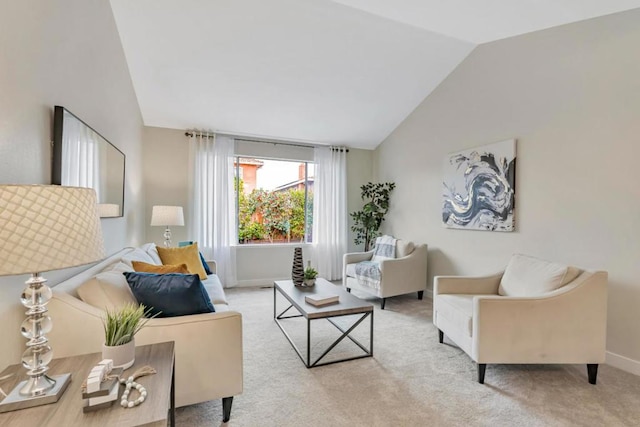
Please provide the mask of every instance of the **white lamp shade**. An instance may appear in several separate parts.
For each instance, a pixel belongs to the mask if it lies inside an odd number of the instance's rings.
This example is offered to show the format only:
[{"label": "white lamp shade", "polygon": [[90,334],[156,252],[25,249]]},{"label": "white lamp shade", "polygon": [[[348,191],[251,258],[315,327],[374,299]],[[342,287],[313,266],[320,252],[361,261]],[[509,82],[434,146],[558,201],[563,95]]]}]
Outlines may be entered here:
[{"label": "white lamp shade", "polygon": [[183,208],[180,206],[163,206],[159,205],[153,207],[152,211],[151,226],[184,226],[184,221]]},{"label": "white lamp shade", "polygon": [[120,215],[120,205],[116,204],[99,204],[97,205],[99,217],[119,217]]},{"label": "white lamp shade", "polygon": [[0,275],[12,275],[41,272],[77,266],[97,261],[104,257],[104,248],[101,228],[97,210],[96,194],[93,189],[72,187],[36,185],[0,185]]}]

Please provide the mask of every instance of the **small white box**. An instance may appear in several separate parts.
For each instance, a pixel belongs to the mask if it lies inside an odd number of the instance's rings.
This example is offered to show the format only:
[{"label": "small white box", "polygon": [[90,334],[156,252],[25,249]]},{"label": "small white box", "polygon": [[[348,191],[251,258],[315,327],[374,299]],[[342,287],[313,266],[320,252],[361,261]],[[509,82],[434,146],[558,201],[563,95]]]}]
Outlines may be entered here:
[{"label": "small white box", "polygon": [[111,359],[105,359],[98,363],[99,366],[104,366],[106,371],[107,376],[112,370],[113,368],[113,360]]},{"label": "small white box", "polygon": [[91,393],[96,392],[100,390],[100,386],[102,381],[99,375],[90,375],[87,379],[86,393]]}]

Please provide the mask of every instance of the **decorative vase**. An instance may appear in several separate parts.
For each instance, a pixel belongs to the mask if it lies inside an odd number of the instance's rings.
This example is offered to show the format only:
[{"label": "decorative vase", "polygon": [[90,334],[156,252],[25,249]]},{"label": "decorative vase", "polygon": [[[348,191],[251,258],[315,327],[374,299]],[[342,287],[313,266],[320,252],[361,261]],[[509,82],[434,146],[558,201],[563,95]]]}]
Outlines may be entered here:
[{"label": "decorative vase", "polygon": [[109,359],[113,360],[113,368],[120,367],[126,369],[132,366],[135,360],[135,339],[132,339],[130,342],[119,346],[108,346],[103,343],[102,350],[102,359]]},{"label": "decorative vase", "polygon": [[302,285],[304,280],[304,271],[302,251],[302,247],[295,247],[294,250],[294,254],[292,270],[292,280],[295,285]]}]

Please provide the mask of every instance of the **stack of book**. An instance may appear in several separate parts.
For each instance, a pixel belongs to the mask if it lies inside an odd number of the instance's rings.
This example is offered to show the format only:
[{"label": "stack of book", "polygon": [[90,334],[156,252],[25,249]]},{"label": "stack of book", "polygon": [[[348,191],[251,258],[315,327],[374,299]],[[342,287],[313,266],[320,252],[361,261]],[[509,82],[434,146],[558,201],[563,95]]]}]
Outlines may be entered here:
[{"label": "stack of book", "polygon": [[327,306],[325,305],[335,304],[339,303],[339,296],[335,294],[323,294],[325,295],[317,294],[305,296],[305,302],[314,306],[318,307]]},{"label": "stack of book", "polygon": [[83,412],[87,412],[108,407],[109,407],[118,399],[119,385],[119,378],[123,371],[123,368],[112,368],[112,360],[106,358],[93,368],[88,376],[86,388],[82,395],[84,401]]}]

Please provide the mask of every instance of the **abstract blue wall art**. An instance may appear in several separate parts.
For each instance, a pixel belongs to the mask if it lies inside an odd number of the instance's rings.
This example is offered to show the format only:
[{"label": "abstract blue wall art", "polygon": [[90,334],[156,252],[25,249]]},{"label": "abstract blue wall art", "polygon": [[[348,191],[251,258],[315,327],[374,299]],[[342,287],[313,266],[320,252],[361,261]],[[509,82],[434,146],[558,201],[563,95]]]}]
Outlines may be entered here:
[{"label": "abstract blue wall art", "polygon": [[512,139],[454,153],[447,155],[444,163],[443,222],[447,228],[493,231],[514,231],[516,140]]}]

